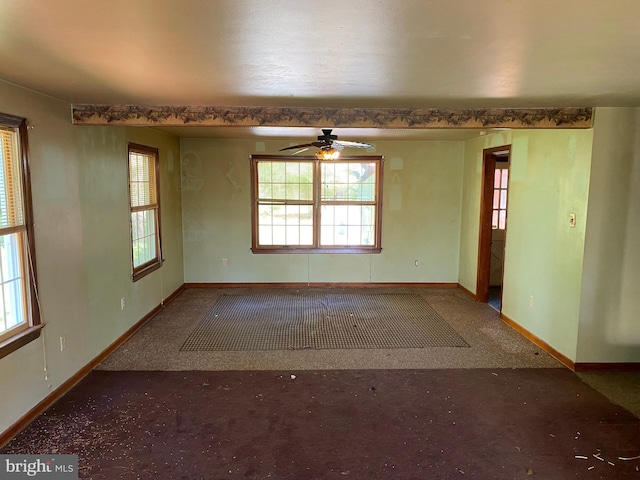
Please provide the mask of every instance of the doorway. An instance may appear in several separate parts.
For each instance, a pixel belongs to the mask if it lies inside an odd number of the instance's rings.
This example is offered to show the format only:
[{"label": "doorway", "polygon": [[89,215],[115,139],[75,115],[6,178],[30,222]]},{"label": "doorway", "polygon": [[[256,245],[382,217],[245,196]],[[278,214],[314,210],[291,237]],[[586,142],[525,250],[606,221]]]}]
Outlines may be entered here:
[{"label": "doorway", "polygon": [[504,263],[504,251],[506,235],[509,174],[510,146],[505,146],[483,150],[483,170],[480,212],[480,223],[478,261],[478,273],[476,291],[478,301],[488,303],[497,310],[501,312]]}]

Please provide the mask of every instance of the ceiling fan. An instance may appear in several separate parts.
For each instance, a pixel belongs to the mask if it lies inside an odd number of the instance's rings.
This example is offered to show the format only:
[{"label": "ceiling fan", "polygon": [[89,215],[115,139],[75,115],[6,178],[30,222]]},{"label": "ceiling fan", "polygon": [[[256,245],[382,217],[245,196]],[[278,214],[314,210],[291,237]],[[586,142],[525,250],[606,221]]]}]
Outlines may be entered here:
[{"label": "ceiling fan", "polygon": [[335,160],[339,158],[341,152],[345,147],[352,148],[374,148],[373,144],[358,142],[339,140],[337,135],[332,135],[332,129],[322,129],[323,134],[317,137],[317,141],[309,143],[296,145],[280,149],[281,151],[297,149],[298,151],[294,152],[294,155],[305,151],[312,147],[320,148],[316,155],[317,158],[325,160]]}]

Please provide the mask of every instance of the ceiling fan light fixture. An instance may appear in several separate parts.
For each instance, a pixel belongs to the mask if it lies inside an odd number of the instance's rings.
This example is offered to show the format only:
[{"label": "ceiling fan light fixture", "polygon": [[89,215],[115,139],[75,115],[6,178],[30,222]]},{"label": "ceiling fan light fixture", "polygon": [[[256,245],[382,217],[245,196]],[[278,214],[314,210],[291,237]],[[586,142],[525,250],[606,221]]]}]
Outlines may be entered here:
[{"label": "ceiling fan light fixture", "polygon": [[316,158],[323,160],[335,160],[339,159],[340,155],[340,151],[332,147],[324,147],[319,150],[316,154]]}]

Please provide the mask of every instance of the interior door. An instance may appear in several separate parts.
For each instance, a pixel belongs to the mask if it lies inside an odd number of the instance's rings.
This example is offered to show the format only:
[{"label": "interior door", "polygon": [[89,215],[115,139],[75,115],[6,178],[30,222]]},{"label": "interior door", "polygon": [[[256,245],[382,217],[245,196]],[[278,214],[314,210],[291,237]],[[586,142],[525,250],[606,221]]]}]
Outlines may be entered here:
[{"label": "interior door", "polygon": [[[483,149],[482,185],[481,190],[477,276],[476,291],[475,295],[477,300],[481,302],[489,302],[490,286],[493,270],[493,280],[502,283],[503,257],[506,229],[506,208],[507,196],[506,187],[508,183],[510,146]],[[496,242],[494,248],[493,239],[493,230],[503,230],[496,234]],[[498,174],[500,177],[500,188],[494,188]],[[492,259],[495,253],[496,260],[501,259],[493,265]],[[507,168],[497,168],[497,164],[504,164]],[[503,177],[504,175],[504,194],[502,191]],[[497,175],[496,169],[500,171]],[[493,228],[494,223],[497,228]],[[504,228],[500,228],[501,223]]]},{"label": "interior door", "polygon": [[508,180],[509,172],[507,159],[498,157],[495,164],[494,181],[492,212],[492,230],[491,253],[490,276],[489,285],[492,287],[502,285],[504,261],[504,247],[506,227],[507,210]]}]

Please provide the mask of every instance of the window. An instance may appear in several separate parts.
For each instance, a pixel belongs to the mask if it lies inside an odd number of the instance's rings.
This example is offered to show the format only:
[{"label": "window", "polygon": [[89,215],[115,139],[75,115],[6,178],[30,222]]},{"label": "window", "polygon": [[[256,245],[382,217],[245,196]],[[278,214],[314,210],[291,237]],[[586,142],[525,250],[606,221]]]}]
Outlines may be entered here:
[{"label": "window", "polygon": [[257,253],[378,253],[381,248],[382,156],[343,157],[339,160],[320,160],[314,157],[287,157],[264,155],[253,155],[251,161],[252,191],[252,252]]},{"label": "window", "polygon": [[27,126],[25,119],[0,113],[0,353],[0,357],[5,356],[38,337],[42,328],[36,294],[35,257],[28,155]]},{"label": "window", "polygon": [[[496,164],[494,176],[493,204],[492,217],[492,229],[505,230],[506,226],[507,202],[507,193],[508,177],[509,171],[505,161]],[[505,167],[499,166],[500,163],[505,163]]]},{"label": "window", "polygon": [[160,227],[159,172],[158,149],[134,144],[129,144],[128,154],[129,158],[129,180],[131,223],[132,266],[132,275],[134,282],[158,268],[162,265]]}]

